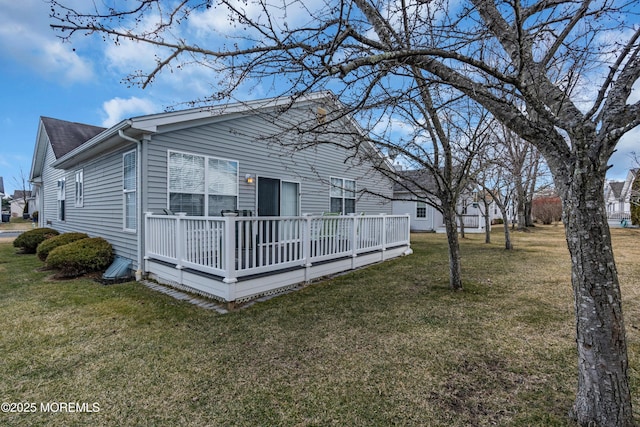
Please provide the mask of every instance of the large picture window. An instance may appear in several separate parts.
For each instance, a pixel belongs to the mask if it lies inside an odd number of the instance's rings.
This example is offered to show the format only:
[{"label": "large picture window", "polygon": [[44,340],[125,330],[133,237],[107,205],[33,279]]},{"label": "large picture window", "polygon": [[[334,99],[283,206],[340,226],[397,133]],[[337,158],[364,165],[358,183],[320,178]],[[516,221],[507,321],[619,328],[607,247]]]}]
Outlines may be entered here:
[{"label": "large picture window", "polygon": [[124,215],[124,229],[127,230],[135,231],[137,227],[137,208],[136,161],[136,152],[134,151],[123,154],[123,193]]},{"label": "large picture window", "polygon": [[177,152],[169,152],[168,166],[169,172],[169,209],[174,212],[184,212],[192,216],[201,216],[206,215],[219,216],[223,210],[237,210],[238,188],[238,162],[206,156]]},{"label": "large picture window", "polygon": [[331,177],[330,200],[331,208],[331,212],[344,214],[355,213],[356,209],[356,181],[347,179]]}]

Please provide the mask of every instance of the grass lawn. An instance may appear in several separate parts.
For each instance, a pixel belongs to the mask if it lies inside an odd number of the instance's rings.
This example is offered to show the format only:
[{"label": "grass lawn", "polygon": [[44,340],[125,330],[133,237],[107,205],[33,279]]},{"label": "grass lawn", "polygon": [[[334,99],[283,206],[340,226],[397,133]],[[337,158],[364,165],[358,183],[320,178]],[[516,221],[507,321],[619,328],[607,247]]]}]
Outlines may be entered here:
[{"label": "grass lawn", "polygon": [[[10,243],[0,243],[0,393],[3,402],[36,403],[36,413],[0,413],[0,425],[93,426],[153,425],[236,426],[484,426],[571,425],[566,418],[577,385],[573,309],[568,255],[561,226],[547,226],[514,235],[515,251],[503,251],[500,233],[494,234],[492,245],[483,244],[483,236],[469,236],[461,242],[465,291],[453,294],[448,288],[446,239],[444,235],[422,234],[412,236],[414,254],[306,287],[302,290],[223,315],[180,302],[135,283],[103,286],[86,279],[53,282],[34,255],[17,255]],[[624,301],[630,362],[630,373],[635,411],[640,411],[638,395],[640,375],[640,230],[612,229]],[[98,404],[98,413],[43,413],[40,405],[60,402]]]}]

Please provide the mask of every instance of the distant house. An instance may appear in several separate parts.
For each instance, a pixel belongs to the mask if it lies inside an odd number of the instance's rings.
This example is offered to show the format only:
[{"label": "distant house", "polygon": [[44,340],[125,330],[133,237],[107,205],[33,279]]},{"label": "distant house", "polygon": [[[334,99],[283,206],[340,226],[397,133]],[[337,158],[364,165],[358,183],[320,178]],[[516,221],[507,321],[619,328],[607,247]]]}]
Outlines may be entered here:
[{"label": "distant house", "polygon": [[636,178],[638,173],[638,168],[630,169],[624,181],[608,181],[605,183],[604,194],[605,202],[610,225],[614,226],[618,225],[622,222],[630,220],[631,203],[632,195],[632,189],[633,183]]},{"label": "distant house", "polygon": [[16,190],[11,198],[10,207],[10,212],[12,217],[23,217],[25,214],[28,218],[33,211],[30,203],[33,199],[31,190],[22,191],[24,190]]},{"label": "distant house", "polygon": [[[324,275],[403,254],[409,249],[408,217],[392,217],[393,183],[371,166],[383,160],[348,116],[326,121],[326,116],[342,108],[330,93],[318,93],[299,99],[277,98],[129,118],[108,129],[49,118],[41,118],[30,176],[36,196],[40,225],[54,228],[61,232],[78,231],[106,238],[133,272],[226,301],[237,301],[276,291]],[[334,133],[336,144],[314,144],[314,135],[300,131],[306,126]],[[363,152],[356,155],[340,147],[340,138],[361,138]]]},{"label": "distant house", "polygon": [[[411,230],[416,232],[431,231],[441,233],[446,232],[443,217],[440,211],[433,206],[438,204],[438,199],[426,192],[435,190],[435,183],[433,175],[423,170],[408,170],[399,173],[401,179],[394,186],[393,214],[406,214],[410,215]],[[470,185],[462,194],[458,202],[457,211],[459,216],[458,224],[463,221],[465,228],[465,232],[474,233],[483,233],[485,229],[485,207],[482,201],[483,193]],[[489,215],[491,220],[500,216],[493,201],[489,198]]]}]

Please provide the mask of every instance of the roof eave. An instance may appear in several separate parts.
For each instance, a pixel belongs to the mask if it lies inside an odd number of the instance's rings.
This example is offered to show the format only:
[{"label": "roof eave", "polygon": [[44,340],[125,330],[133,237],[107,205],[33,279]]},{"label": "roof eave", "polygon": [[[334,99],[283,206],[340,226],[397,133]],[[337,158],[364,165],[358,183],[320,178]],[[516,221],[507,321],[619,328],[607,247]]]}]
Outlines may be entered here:
[{"label": "roof eave", "polygon": [[58,159],[52,163],[52,167],[62,169],[66,169],[74,166],[81,162],[115,148],[124,143],[129,144],[130,142],[123,139],[119,136],[119,131],[124,130],[131,127],[131,120],[127,119],[122,121],[113,127],[107,129]]}]

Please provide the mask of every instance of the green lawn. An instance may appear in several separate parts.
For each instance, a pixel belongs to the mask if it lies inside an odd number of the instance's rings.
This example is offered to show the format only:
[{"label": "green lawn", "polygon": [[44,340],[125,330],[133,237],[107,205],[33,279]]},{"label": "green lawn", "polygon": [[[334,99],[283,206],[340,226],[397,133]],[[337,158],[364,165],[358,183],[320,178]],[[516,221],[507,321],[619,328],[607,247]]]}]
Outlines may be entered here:
[{"label": "green lawn", "polygon": [[[549,226],[514,235],[515,251],[505,252],[497,232],[492,245],[483,244],[483,236],[470,236],[462,241],[464,292],[452,293],[448,288],[445,235],[425,234],[412,236],[414,255],[379,264],[223,315],[177,301],[134,282],[104,287],[87,279],[53,281],[34,255],[17,255],[10,243],[0,243],[0,394],[3,402],[36,403],[35,413],[0,413],[0,425],[93,426],[155,425],[234,426],[484,426],[571,425],[565,417],[574,396],[576,368],[572,293],[570,287],[569,260],[561,227]],[[640,230],[613,230],[618,266],[623,289],[634,405],[639,412],[638,388],[640,361]],[[99,412],[53,413],[60,402],[74,402]],[[41,404],[49,404],[50,413],[41,411]]]}]

